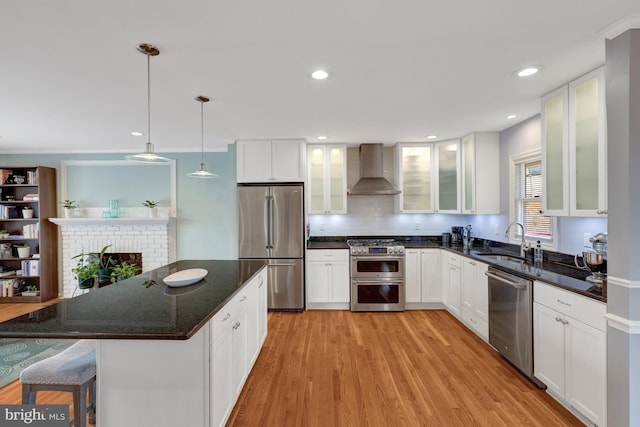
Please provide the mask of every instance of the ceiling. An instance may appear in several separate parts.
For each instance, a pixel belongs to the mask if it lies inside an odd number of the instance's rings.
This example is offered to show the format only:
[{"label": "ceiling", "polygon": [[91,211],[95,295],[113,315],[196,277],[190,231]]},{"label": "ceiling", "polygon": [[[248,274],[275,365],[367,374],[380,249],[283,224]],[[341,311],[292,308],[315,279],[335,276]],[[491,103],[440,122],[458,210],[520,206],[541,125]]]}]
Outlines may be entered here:
[{"label": "ceiling", "polygon": [[[200,104],[193,97],[204,94],[213,100],[204,105],[204,142],[206,151],[223,150],[236,139],[273,138],[303,138],[314,143],[319,135],[328,135],[327,143],[422,141],[431,133],[448,140],[475,131],[504,129],[539,112],[540,96],[604,63],[604,30],[639,9],[637,0],[540,0],[533,2],[506,0],[322,0],[207,0],[114,0],[106,2],[79,0],[0,1],[0,153],[140,152],[147,137],[130,135],[132,131],[147,132],[147,58],[136,50],[137,43],[153,43],[161,53],[151,59],[151,139],[157,152],[200,151]],[[541,72],[529,78],[514,78],[513,71],[531,63],[544,66]],[[331,76],[322,82],[311,79],[309,73],[318,68],[325,68]],[[507,120],[507,114],[517,114],[517,119]]]}]

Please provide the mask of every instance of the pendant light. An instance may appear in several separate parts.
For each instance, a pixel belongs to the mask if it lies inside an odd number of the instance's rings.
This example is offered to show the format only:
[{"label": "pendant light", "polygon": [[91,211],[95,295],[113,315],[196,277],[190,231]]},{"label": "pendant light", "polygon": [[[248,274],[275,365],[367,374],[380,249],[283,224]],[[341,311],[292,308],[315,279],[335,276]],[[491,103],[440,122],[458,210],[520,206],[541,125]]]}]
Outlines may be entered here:
[{"label": "pendant light", "polygon": [[194,99],[200,102],[201,116],[201,158],[200,169],[194,172],[188,173],[187,176],[194,178],[217,178],[217,174],[207,171],[205,166],[204,159],[204,130],[203,109],[204,103],[209,102],[209,98],[202,96],[198,96]]},{"label": "pendant light", "polygon": [[159,163],[168,162],[171,160],[155,153],[153,145],[151,142],[151,117],[150,102],[151,96],[150,73],[150,60],[151,56],[157,56],[160,52],[155,46],[145,43],[137,45],[137,50],[147,56],[147,111],[148,115],[147,140],[145,151],[141,153],[124,157],[130,161],[144,163]]}]

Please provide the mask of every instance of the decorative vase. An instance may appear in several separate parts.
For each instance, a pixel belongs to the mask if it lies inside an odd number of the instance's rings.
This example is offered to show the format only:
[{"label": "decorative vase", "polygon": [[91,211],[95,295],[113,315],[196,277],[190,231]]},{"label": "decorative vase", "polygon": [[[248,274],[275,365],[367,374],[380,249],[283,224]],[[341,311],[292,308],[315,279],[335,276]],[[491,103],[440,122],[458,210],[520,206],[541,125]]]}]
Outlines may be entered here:
[{"label": "decorative vase", "polygon": [[78,287],[81,289],[90,289],[94,287],[94,279],[92,276],[91,278],[83,279],[79,279],[78,282]]},{"label": "decorative vase", "polygon": [[28,219],[34,218],[33,217],[33,210],[31,209],[23,209],[22,214],[23,212],[23,218]]},{"label": "decorative vase", "polygon": [[73,216],[73,208],[64,208],[64,217],[67,218],[72,218]]},{"label": "decorative vase", "polygon": [[17,251],[19,259],[20,258],[29,258],[30,256],[30,247],[17,247]]},{"label": "decorative vase", "polygon": [[149,208],[149,217],[152,218],[157,218],[158,212],[158,208],[156,207],[151,207],[153,208]]}]

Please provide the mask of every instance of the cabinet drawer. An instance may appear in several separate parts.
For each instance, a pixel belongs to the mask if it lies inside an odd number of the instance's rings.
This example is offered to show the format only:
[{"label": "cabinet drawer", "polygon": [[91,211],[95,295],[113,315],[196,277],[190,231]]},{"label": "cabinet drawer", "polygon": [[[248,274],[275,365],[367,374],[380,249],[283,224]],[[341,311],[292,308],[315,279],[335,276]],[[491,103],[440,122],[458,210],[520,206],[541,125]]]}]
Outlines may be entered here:
[{"label": "cabinet drawer", "polygon": [[450,265],[455,265],[453,266],[461,267],[461,257],[458,255],[450,253],[445,251],[445,258],[446,262]]},{"label": "cabinet drawer", "polygon": [[215,343],[224,332],[226,328],[230,328],[233,321],[242,308],[242,304],[240,303],[240,299],[236,296],[228,303],[215,315],[211,321],[212,323],[212,343]]},{"label": "cabinet drawer", "polygon": [[463,321],[475,331],[477,335],[486,340],[488,339],[488,321],[481,319],[478,315],[474,313],[466,307],[462,307],[461,312],[461,317]]},{"label": "cabinet drawer", "polygon": [[349,262],[349,251],[345,249],[346,250],[333,250],[317,249],[307,250],[307,261],[336,261]]},{"label": "cabinet drawer", "polygon": [[606,331],[606,321],[605,317],[606,311],[606,304],[591,299],[572,292],[539,282],[535,282],[534,287],[534,301],[546,306],[556,311],[564,314],[596,328],[602,331]]}]

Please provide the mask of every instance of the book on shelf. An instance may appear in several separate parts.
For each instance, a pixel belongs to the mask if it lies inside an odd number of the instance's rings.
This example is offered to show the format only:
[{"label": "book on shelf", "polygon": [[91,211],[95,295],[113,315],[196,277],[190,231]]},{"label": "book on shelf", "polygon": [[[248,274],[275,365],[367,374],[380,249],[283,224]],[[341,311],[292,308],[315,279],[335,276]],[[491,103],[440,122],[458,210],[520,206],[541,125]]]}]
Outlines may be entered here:
[{"label": "book on shelf", "polygon": [[39,201],[39,195],[37,194],[27,194],[23,196],[23,201]]},{"label": "book on shelf", "polygon": [[17,288],[18,282],[16,279],[0,279],[0,296],[5,297],[13,297],[15,293],[15,289]]},{"label": "book on shelf", "polygon": [[22,262],[21,260],[21,265],[22,275],[25,276],[39,276],[39,260],[23,260]]},{"label": "book on shelf", "polygon": [[0,277],[4,277],[16,275],[16,271],[14,270],[10,270],[8,271],[0,271]]},{"label": "book on shelf", "polygon": [[34,223],[36,224],[28,224],[24,226],[23,227],[23,234],[24,238],[31,239],[38,239],[39,237],[39,223]]},{"label": "book on shelf", "polygon": [[3,205],[1,206],[0,207],[0,219],[11,219],[13,216],[15,219],[15,215],[18,215],[12,210],[16,210],[16,206]]}]

